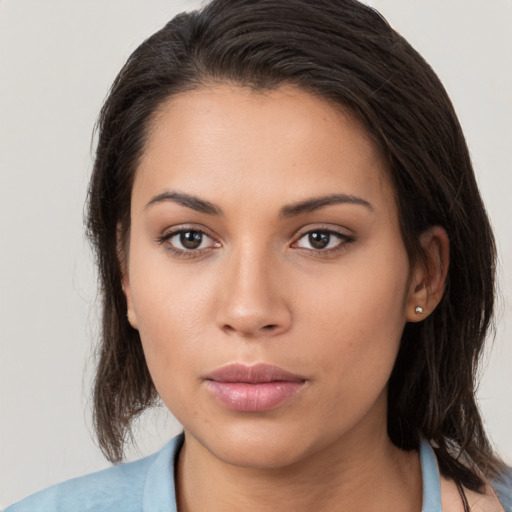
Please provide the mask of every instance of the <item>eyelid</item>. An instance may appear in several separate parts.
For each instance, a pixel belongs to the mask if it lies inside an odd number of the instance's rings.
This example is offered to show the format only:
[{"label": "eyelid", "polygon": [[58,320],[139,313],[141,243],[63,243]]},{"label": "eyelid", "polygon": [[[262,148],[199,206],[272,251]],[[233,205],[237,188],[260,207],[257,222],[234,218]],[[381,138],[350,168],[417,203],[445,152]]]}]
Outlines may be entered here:
[{"label": "eyelid", "polygon": [[[305,226],[295,232],[292,238],[291,248],[297,249],[319,257],[328,257],[347,249],[349,245],[356,240],[350,229],[337,225],[327,224],[319,224]],[[199,257],[212,250],[222,247],[223,244],[219,241],[219,237],[211,232],[211,230],[202,225],[194,224],[181,224],[166,228],[162,234],[156,237],[155,241],[162,245],[166,245],[166,249],[170,252],[179,257]],[[195,249],[181,249],[168,243],[170,239],[179,234],[188,231],[192,231],[200,233],[210,239],[213,242],[207,247],[202,247]],[[297,246],[301,239],[314,232],[325,232],[339,239],[339,243],[334,247],[317,249]]]},{"label": "eyelid", "polygon": [[340,225],[315,223],[304,226],[296,230],[292,237],[295,241],[296,240],[309,233],[316,231],[322,231],[332,233],[341,237],[354,238],[354,234],[352,230],[346,227]]},{"label": "eyelid", "polygon": [[[349,245],[355,242],[355,236],[346,232],[348,231],[353,232],[346,228],[342,228],[341,226],[325,225],[308,225],[295,233],[291,247],[296,249],[301,250],[318,257],[327,257],[332,256],[347,249]],[[336,237],[339,239],[339,243],[334,247],[322,249],[299,247],[298,244],[303,237],[315,232],[322,232],[327,233]]]},{"label": "eyelid", "polygon": [[[217,236],[211,233],[209,229],[202,225],[190,224],[182,224],[167,228],[162,234],[156,237],[156,242],[162,245],[167,244],[166,249],[175,255],[183,257],[197,257],[212,249],[217,249],[222,245]],[[185,232],[191,232],[189,231],[200,233],[212,240],[213,243],[209,246],[195,249],[181,249],[170,244],[169,242],[173,237]]]}]

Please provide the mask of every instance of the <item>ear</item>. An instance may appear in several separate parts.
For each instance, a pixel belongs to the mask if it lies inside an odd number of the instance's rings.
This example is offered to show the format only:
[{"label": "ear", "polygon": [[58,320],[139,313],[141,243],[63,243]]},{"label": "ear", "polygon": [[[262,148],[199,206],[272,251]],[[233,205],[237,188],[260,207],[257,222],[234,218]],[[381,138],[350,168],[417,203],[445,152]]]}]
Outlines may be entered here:
[{"label": "ear", "polygon": [[423,320],[434,310],[443,297],[449,262],[449,238],[443,227],[433,226],[420,235],[420,243],[425,257],[417,261],[412,271],[406,307],[406,313],[407,321],[416,322]]},{"label": "ear", "polygon": [[133,329],[138,329],[137,319],[134,308],[133,309],[133,304],[130,286],[128,276],[128,274],[123,272],[122,279],[122,285],[123,291],[125,295],[127,304],[127,319]]},{"label": "ear", "polygon": [[118,224],[117,233],[117,255],[120,268],[122,289],[126,299],[127,307],[127,319],[133,329],[138,329],[136,315],[134,310],[128,270],[128,247],[129,242],[128,240],[124,241],[121,235],[121,228]]}]

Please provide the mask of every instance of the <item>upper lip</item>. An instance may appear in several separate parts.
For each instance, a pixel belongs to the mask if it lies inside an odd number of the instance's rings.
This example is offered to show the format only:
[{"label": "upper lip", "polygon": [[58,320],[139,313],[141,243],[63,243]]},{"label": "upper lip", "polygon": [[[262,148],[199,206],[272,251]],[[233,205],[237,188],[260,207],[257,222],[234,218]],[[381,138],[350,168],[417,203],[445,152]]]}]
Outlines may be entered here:
[{"label": "upper lip", "polygon": [[287,371],[277,366],[263,363],[248,365],[237,363],[233,363],[221,367],[213,371],[205,376],[205,380],[210,380],[219,382],[236,383],[265,383],[277,381],[304,382],[306,379],[299,375]]}]

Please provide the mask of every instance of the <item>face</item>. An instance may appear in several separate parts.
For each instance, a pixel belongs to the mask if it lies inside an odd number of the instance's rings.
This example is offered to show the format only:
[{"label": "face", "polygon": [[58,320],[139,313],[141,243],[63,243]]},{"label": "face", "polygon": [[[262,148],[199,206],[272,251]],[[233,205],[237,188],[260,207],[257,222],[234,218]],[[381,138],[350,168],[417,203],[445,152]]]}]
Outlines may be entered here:
[{"label": "face", "polygon": [[358,122],[324,101],[292,87],[262,93],[221,84],[176,95],[165,104],[156,117],[134,182],[131,210],[131,225],[124,280],[131,322],[140,332],[148,367],[161,398],[184,427],[187,437],[218,459],[245,466],[268,467],[291,464],[326,449],[371,438],[386,431],[386,385],[396,356],[402,331],[415,304],[409,263],[400,232],[394,194],[383,158]]}]

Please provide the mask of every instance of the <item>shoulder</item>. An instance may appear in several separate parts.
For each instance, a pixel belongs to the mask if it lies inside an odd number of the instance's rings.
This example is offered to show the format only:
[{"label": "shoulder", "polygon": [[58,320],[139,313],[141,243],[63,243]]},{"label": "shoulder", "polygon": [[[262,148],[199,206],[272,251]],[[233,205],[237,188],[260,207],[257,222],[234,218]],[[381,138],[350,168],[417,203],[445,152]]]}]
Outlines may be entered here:
[{"label": "shoulder", "polygon": [[[478,493],[465,488],[464,490],[471,512],[512,512],[512,471],[510,470],[488,483],[483,493]],[[454,482],[441,476],[442,504],[442,510],[448,512],[463,512],[463,508],[459,492]]]},{"label": "shoulder", "polygon": [[142,512],[147,487],[155,486],[154,482],[148,482],[149,476],[156,473],[168,483],[166,487],[172,487],[174,457],[181,444],[179,436],[172,440],[157,453],[133,462],[122,464],[97,472],[63,482],[36,493],[22,500],[7,508],[4,512],[116,512]]},{"label": "shoulder", "polygon": [[[454,481],[440,474],[436,455],[430,443],[423,438],[420,449],[420,457],[422,469],[424,501],[422,511],[460,512],[464,512],[464,506],[459,489]],[[508,468],[497,478],[486,482],[485,489],[481,493],[462,488],[471,512],[512,512],[512,469]]]},{"label": "shoulder", "polygon": [[7,508],[5,512],[23,512],[106,511],[122,510],[131,511],[142,510],[141,504],[147,471],[156,455],[154,455],[137,461],[116,466],[94,473],[66,481],[38,492]]},{"label": "shoulder", "polygon": [[492,480],[491,484],[500,501],[503,505],[506,512],[512,512],[512,468],[507,468],[507,470],[498,477]]}]

